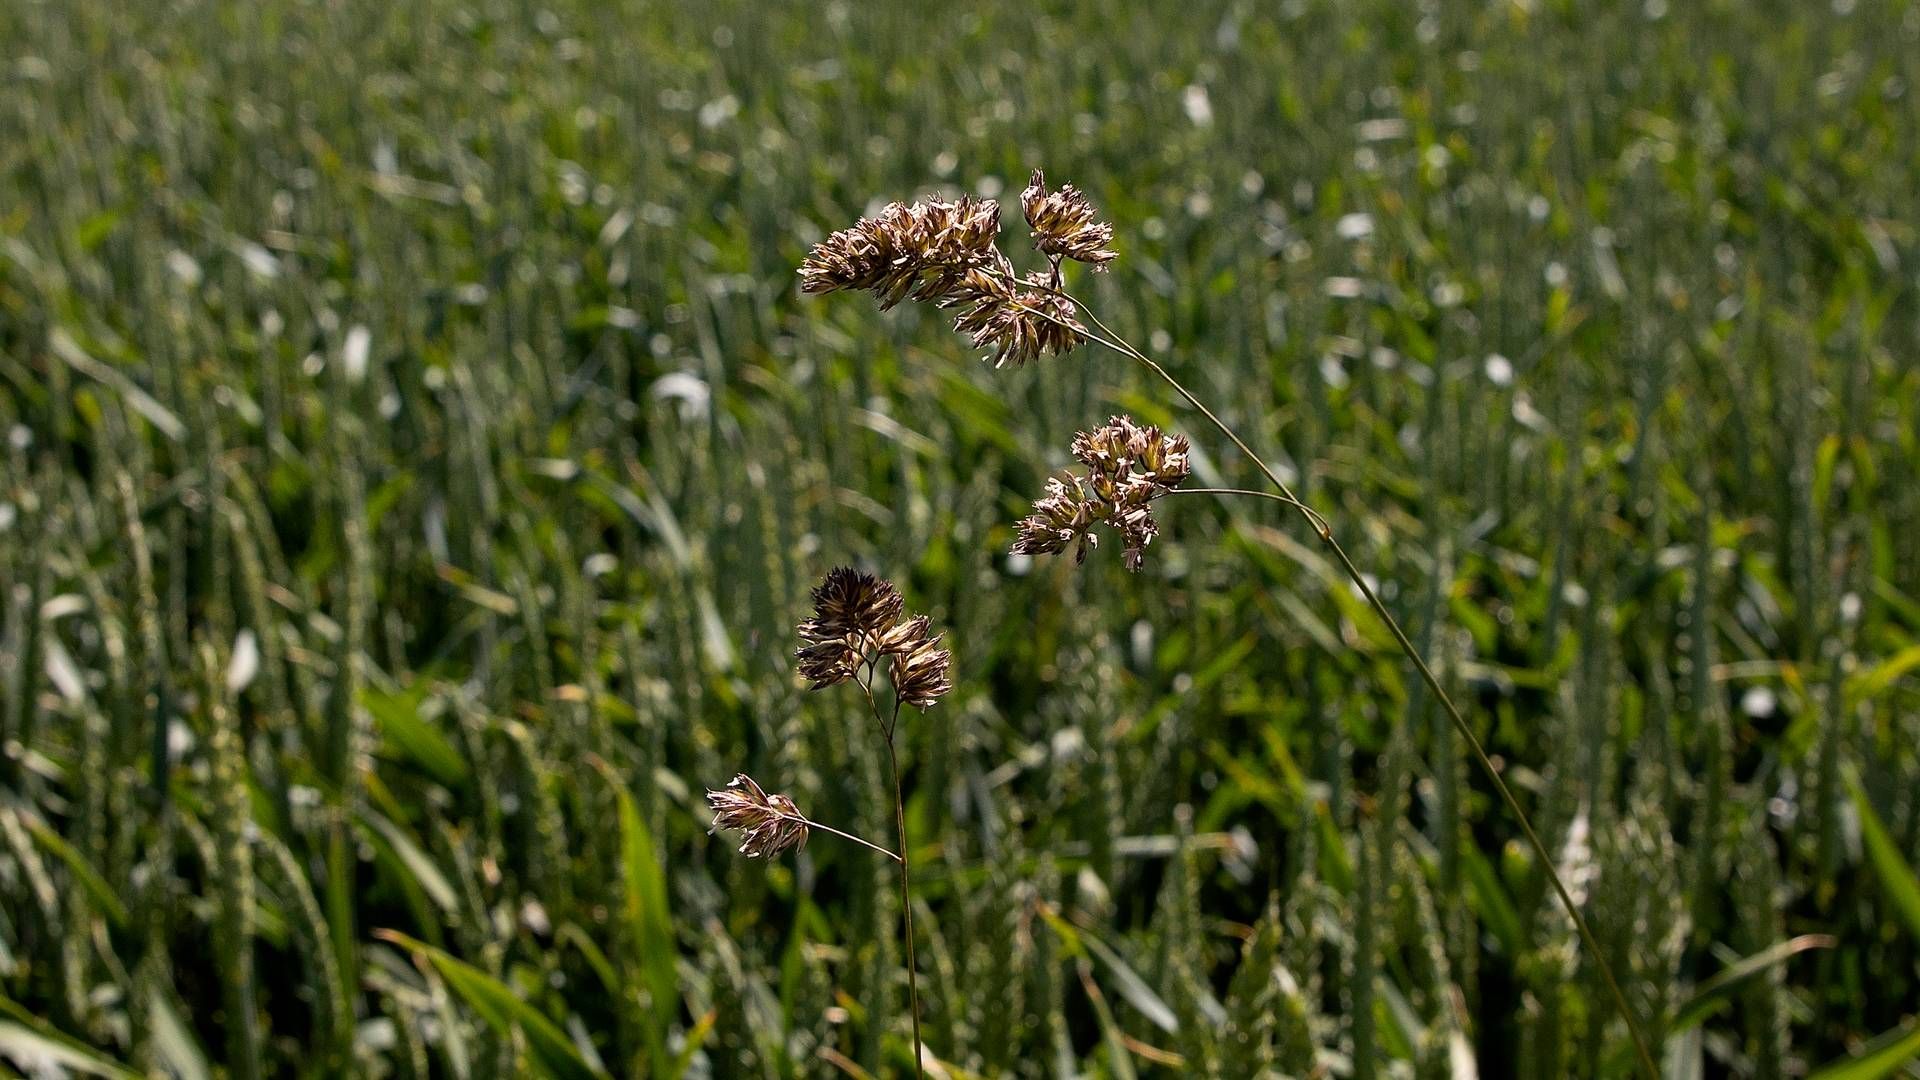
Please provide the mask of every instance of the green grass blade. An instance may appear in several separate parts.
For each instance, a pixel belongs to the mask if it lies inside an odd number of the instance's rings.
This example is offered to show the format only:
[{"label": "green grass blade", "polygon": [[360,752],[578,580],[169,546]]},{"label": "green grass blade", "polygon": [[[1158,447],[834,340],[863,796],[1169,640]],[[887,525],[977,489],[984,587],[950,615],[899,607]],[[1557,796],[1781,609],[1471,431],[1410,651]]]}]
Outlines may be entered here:
[{"label": "green grass blade", "polygon": [[369,808],[361,808],[359,818],[372,831],[376,851],[392,868],[443,912],[452,913],[458,910],[458,895],[452,884],[423,848],[398,824],[384,815]]},{"label": "green grass blade", "polygon": [[446,736],[419,715],[421,693],[387,694],[365,689],[360,698],[381,734],[394,750],[417,763],[442,784],[450,788],[459,788],[467,782],[469,772],[466,761]]},{"label": "green grass blade", "polygon": [[1860,818],[1863,837],[1869,858],[1887,893],[1889,899],[1904,918],[1916,941],[1920,941],[1920,878],[1906,861],[1870,802],[1856,777],[1848,776],[1847,784]]},{"label": "green grass blade", "polygon": [[1809,1080],[1879,1080],[1920,1055],[1920,1024],[1903,1029],[1897,1029],[1875,1040],[1866,1052],[1853,1058],[1831,1064],[1810,1075]]},{"label": "green grass blade", "polygon": [[676,1080],[682,1080],[687,1074],[696,1056],[713,1029],[718,1015],[716,1010],[710,1010],[699,1019],[688,1032],[683,1047],[675,1059],[669,1075]]},{"label": "green grass blade", "polygon": [[1090,965],[1084,958],[1079,961],[1078,968],[1083,987],[1092,1008],[1106,1048],[1112,1076],[1117,1080],[1135,1080],[1137,1075],[1132,1066],[1128,1039],[1116,1020],[1092,977]]},{"label": "green grass blade", "polygon": [[588,1064],[557,1025],[495,978],[437,948],[392,930],[377,931],[373,936],[396,945],[427,961],[459,996],[495,1031],[509,1036],[516,1028],[526,1035],[534,1057],[548,1075],[563,1080],[589,1080],[606,1075]]},{"label": "green grass blade", "polygon": [[160,1055],[178,1080],[212,1080],[204,1052],[200,1047],[190,1027],[163,992],[156,988],[151,1004],[154,1027],[154,1039]]},{"label": "green grass blade", "polygon": [[1676,1008],[1668,1027],[1669,1037],[1701,1023],[1714,1013],[1748,982],[1772,967],[1785,963],[1795,956],[1808,950],[1834,947],[1838,940],[1829,935],[1809,934],[1784,941],[1732,964],[1701,983],[1690,997]]},{"label": "green grass blade", "polygon": [[119,897],[82,853],[36,816],[28,813],[19,813],[20,820],[35,841],[65,864],[95,904],[116,927],[125,927],[129,917],[126,907]]},{"label": "green grass blade", "polygon": [[622,896],[621,914],[630,948],[635,950],[651,1005],[643,1019],[643,1035],[656,1072],[667,1070],[666,1037],[679,1011],[679,993],[674,967],[677,950],[664,873],[656,855],[654,840],[630,792],[609,763],[595,756],[589,761],[606,781],[616,798],[620,837]]},{"label": "green grass blade", "polygon": [[51,1066],[89,1076],[107,1077],[113,1080],[138,1080],[139,1075],[73,1042],[48,1036],[19,1023],[0,1021],[0,1059],[8,1060],[23,1070]]},{"label": "green grass blade", "polygon": [[1845,697],[1847,705],[1855,705],[1872,698],[1885,691],[1908,672],[1920,666],[1920,643],[1906,647],[1888,659],[1847,679],[1845,685]]}]

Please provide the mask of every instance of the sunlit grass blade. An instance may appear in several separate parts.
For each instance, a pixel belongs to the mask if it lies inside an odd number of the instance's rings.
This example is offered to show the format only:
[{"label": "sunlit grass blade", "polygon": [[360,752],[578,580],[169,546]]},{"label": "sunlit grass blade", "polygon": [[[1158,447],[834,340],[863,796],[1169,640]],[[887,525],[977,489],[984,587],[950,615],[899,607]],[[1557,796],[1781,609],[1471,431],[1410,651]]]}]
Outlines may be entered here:
[{"label": "sunlit grass blade", "polygon": [[664,1051],[667,1031],[677,1018],[680,1000],[674,966],[676,950],[665,877],[657,859],[654,841],[627,786],[608,762],[594,757],[589,761],[616,796],[621,859],[622,913],[631,947],[635,950],[651,1003],[647,1016],[649,1049],[658,1058]]},{"label": "sunlit grass blade", "polygon": [[562,1080],[594,1080],[606,1076],[585,1060],[558,1026],[502,983],[482,971],[430,945],[392,930],[379,930],[373,936],[408,951],[431,966],[486,1024],[505,1037],[520,1030],[527,1038],[536,1062],[552,1077]]},{"label": "sunlit grass blade", "polygon": [[1810,1074],[1809,1080],[1882,1080],[1904,1065],[1920,1056],[1920,1024],[1885,1033],[1873,1041],[1857,1056],[1830,1064]]},{"label": "sunlit grass blade", "polygon": [[140,1074],[119,1065],[74,1041],[45,1034],[14,1021],[0,1021],[0,1059],[11,1060],[18,1068],[63,1069],[80,1075],[104,1077],[114,1080],[137,1080]]},{"label": "sunlit grass blade", "polygon": [[1676,1008],[1667,1026],[1668,1037],[1703,1023],[1746,983],[1773,967],[1786,963],[1799,954],[1813,949],[1832,948],[1839,942],[1831,936],[1810,934],[1787,940],[1726,967],[1699,985],[1691,996]]}]

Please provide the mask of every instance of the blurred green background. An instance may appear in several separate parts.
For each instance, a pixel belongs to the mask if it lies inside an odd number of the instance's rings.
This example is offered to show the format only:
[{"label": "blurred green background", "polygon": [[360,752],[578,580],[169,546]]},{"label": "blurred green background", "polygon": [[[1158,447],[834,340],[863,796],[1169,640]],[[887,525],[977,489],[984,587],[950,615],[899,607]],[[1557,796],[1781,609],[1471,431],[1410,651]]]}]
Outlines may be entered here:
[{"label": "blurred green background", "polygon": [[811,243],[889,200],[933,191],[1013,197],[1034,165],[1087,191],[1119,231],[1114,271],[1070,282],[1298,480],[1441,671],[1531,812],[1673,1077],[1920,1076],[1920,462],[1920,6],[1909,1],[909,4],[484,0],[9,0],[0,22],[0,1073],[217,1076],[885,1076],[908,1069],[905,981],[889,863],[830,837],[769,863],[708,835],[703,793],[744,769],[827,824],[890,837],[883,754],[857,695],[803,691],[789,661],[809,585],[840,562],[888,575],[950,635],[957,691],[903,727],[927,1043],[953,1076],[1627,1077],[1630,1045],[1536,863],[1384,631],[1284,506],[1175,499],[1144,571],[1003,554],[1073,433],[1120,411],[1191,434],[1205,482],[1259,487],[1246,461],[1124,360],[1092,350],[1015,371],[987,370],[933,313],[797,295],[794,270]]}]

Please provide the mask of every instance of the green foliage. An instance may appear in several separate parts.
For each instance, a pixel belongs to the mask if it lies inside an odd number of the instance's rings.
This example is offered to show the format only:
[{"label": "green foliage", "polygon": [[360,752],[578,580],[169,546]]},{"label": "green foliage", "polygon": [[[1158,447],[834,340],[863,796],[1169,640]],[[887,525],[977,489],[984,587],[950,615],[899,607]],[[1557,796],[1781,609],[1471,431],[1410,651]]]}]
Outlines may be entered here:
[{"label": "green foliage", "polygon": [[1249,466],[1130,364],[1095,352],[995,373],[928,313],[798,296],[793,270],[812,242],[877,204],[937,187],[1008,196],[1034,165],[1083,188],[1117,227],[1118,262],[1072,284],[1206,400],[1326,514],[1505,770],[1674,1076],[1879,1076],[1911,1071],[1920,983],[1920,285],[1920,8],[1907,0],[1822,4],[1239,4],[757,4],[16,0],[0,14],[0,1071],[189,1076],[882,1076],[911,1068],[893,865],[821,833],[797,856],[749,862],[708,831],[700,794],[745,769],[834,828],[891,837],[890,802],[859,702],[799,689],[789,659],[808,584],[845,561],[885,572],[950,635],[957,691],[901,728],[926,1042],[956,1075],[1631,1075],[1627,1038],[1536,861],[1385,629],[1285,506],[1170,499],[1146,567],[1007,558],[1010,528],[1079,429],[1120,410],[1187,433],[1205,486],[1260,486]]},{"label": "green foliage", "polygon": [[392,931],[377,935],[425,959],[459,997],[464,1000],[487,1025],[503,1036],[526,1035],[533,1063],[542,1074],[572,1080],[605,1075],[585,1061],[553,1022],[522,1000],[513,990],[481,971],[433,947]]}]

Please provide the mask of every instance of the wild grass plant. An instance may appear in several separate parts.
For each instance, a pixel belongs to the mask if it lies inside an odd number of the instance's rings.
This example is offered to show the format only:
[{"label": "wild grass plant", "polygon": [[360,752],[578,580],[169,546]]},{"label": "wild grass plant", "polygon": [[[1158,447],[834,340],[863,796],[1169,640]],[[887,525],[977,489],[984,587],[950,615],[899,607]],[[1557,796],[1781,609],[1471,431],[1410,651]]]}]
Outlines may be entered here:
[{"label": "wild grass plant", "polygon": [[[898,866],[912,1044],[910,1048],[916,1075],[925,1075],[912,910],[911,855],[896,741],[903,707],[910,705],[923,712],[950,691],[951,652],[939,647],[940,635],[932,632],[927,615],[904,616],[904,599],[893,584],[848,567],[832,570],[813,592],[814,613],[797,628],[804,645],[797,651],[798,673],[816,690],[850,682],[861,690],[874,726],[886,746],[898,850],[892,853],[862,838],[833,829],[825,830],[890,857]],[[805,845],[809,827],[822,827],[807,820],[787,796],[768,796],[744,773],[730,787],[741,791],[709,791],[709,802],[715,810],[715,828],[744,831],[741,852],[754,858]],[[874,688],[884,670],[893,704],[883,711]]]},{"label": "wild grass plant", "polygon": [[[880,215],[833,234],[814,248],[800,272],[805,292],[870,291],[885,309],[907,298],[944,308],[963,307],[954,329],[971,334],[974,346],[992,348],[995,368],[1064,354],[1089,341],[1143,365],[1231,441],[1275,488],[1269,492],[1229,489],[1191,489],[1188,493],[1272,498],[1300,513],[1422,678],[1521,831],[1598,971],[1623,1021],[1646,1077],[1658,1080],[1659,1070],[1610,964],[1530,821],[1460,711],[1361,570],[1352,562],[1325,518],[1295,496],[1290,485],[1162,365],[1117,335],[1064,287],[1063,266],[1069,259],[1104,271],[1115,258],[1112,225],[1099,221],[1094,205],[1070,184],[1051,192],[1037,168],[1020,199],[1034,249],[1048,259],[1048,270],[1019,277],[998,247],[999,205],[987,199],[889,204]],[[1104,526],[1122,537],[1126,567],[1137,572],[1158,529],[1150,503],[1177,494],[1190,472],[1187,439],[1116,416],[1100,429],[1077,434],[1071,450],[1087,472],[1051,478],[1032,515],[1019,523],[1012,555],[1055,554],[1073,548],[1078,563],[1099,540],[1094,526]],[[920,1047],[915,1003],[915,1048]],[[892,727],[886,728],[891,761]]]},{"label": "wild grass plant", "polygon": [[[882,1076],[913,1068],[912,971],[929,1076],[1630,1076],[1636,1056],[1598,965],[1608,965],[1666,1075],[1911,1075],[1920,984],[1920,650],[1920,319],[1917,315],[1920,21],[1912,4],[1412,4],[982,5],[927,15],[895,5],[16,1],[0,14],[0,1072],[213,1076]],[[1188,491],[1281,489],[1144,364],[1093,344],[995,372],[917,303],[888,314],[801,295],[793,267],[881,192],[1012,202],[1040,160],[1122,228],[1106,271],[1019,283],[1035,309],[1153,357],[1323,518],[1480,743],[1547,853],[1543,859],[1394,634],[1296,507]],[[804,688],[790,651],[813,584],[843,563],[884,571],[957,653],[953,691],[899,727],[900,804],[863,694]],[[1086,560],[1007,553],[1069,454],[1071,435],[1115,415],[1192,444],[1136,574],[1108,526]],[[803,808],[816,840],[777,859],[740,859],[703,796],[740,772]],[[911,897],[888,855],[818,834],[822,822],[912,858]],[[1548,868],[1592,931],[1583,943]]]}]

